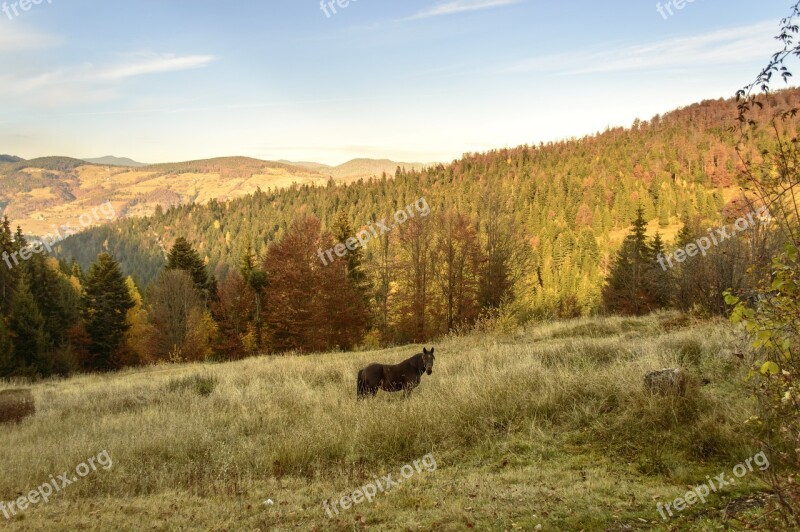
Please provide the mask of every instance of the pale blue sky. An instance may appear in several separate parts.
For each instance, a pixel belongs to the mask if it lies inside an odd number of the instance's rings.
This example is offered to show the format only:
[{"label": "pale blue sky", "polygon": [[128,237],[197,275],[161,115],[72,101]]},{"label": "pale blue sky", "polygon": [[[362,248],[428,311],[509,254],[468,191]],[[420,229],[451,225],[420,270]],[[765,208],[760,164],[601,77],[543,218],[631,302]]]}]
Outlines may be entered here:
[{"label": "pale blue sky", "polygon": [[8,14],[0,12],[0,151],[28,158],[46,155],[92,157],[113,154],[152,163],[231,155],[340,163],[355,157],[384,157],[407,161],[448,161],[464,153],[583,135],[709,98],[728,97],[753,77],[778,45],[772,38],[793,0],[696,0],[664,18],[651,0],[590,1],[498,0],[356,0],[326,17],[318,0],[133,0],[46,0],[14,15],[15,0],[5,0]]}]

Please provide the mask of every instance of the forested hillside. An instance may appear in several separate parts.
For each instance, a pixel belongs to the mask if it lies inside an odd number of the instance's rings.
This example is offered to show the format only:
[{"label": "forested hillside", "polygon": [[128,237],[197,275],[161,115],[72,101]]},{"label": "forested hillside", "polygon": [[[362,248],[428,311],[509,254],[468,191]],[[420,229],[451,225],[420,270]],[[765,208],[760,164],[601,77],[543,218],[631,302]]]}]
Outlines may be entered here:
[{"label": "forested hillside", "polygon": [[[270,242],[280,238],[299,215],[316,216],[327,229],[341,212],[355,230],[385,217],[424,196],[437,220],[451,212],[464,216],[485,245],[488,231],[493,227],[515,241],[517,289],[525,292],[530,308],[548,313],[566,305],[587,312],[599,307],[602,282],[614,252],[641,206],[650,225],[650,235],[659,230],[666,241],[673,241],[684,220],[718,221],[724,206],[738,195],[733,187],[739,163],[734,147],[738,136],[729,129],[735,124],[736,108],[734,101],[708,101],[634,124],[629,129],[616,128],[585,138],[463,156],[462,160],[421,171],[405,171],[380,179],[323,188],[304,186],[273,193],[260,193],[230,201],[177,207],[150,218],[127,221],[70,238],[58,249],[63,258],[75,257],[85,267],[103,250],[112,253],[141,286],[151,283],[163,263],[164,252],[178,236],[186,237],[199,251],[220,280],[236,267],[249,246],[262,258]],[[369,271],[376,272],[379,252],[376,242],[367,247],[366,260]],[[780,92],[776,97],[792,104],[800,100],[800,90]]]}]

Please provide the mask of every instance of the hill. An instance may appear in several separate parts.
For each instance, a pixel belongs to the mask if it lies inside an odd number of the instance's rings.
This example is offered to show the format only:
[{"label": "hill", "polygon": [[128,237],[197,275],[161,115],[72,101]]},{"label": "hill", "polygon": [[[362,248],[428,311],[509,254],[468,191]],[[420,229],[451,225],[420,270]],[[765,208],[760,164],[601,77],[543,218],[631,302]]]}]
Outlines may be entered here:
[{"label": "hill", "polygon": [[146,166],[146,164],[135,161],[129,158],[121,157],[123,158],[112,156],[105,156],[98,158],[86,158],[82,160],[90,163],[109,166],[138,167]]},{"label": "hill", "polygon": [[331,166],[325,164],[313,162],[296,162],[285,160],[279,160],[277,162],[291,166],[295,166],[304,168],[316,171],[320,171],[325,170],[331,168]]},{"label": "hill", "polygon": [[0,159],[0,206],[5,206],[5,213],[30,234],[41,235],[67,223],[75,224],[80,215],[107,201],[111,202],[119,218],[139,217],[154,214],[157,208],[166,209],[178,205],[194,203],[204,204],[213,199],[223,201],[251,194],[257,190],[279,189],[297,185],[325,186],[330,179],[345,182],[381,175],[384,171],[393,176],[398,164],[391,161],[358,160],[335,168],[313,163],[270,162],[246,157],[228,157],[173,163],[146,165],[126,158],[108,157],[82,160],[66,157],[49,157],[27,160],[3,155]]},{"label": "hill", "polygon": [[325,165],[320,163],[280,161],[280,162],[313,170],[337,178],[341,181],[351,182],[361,179],[368,179],[374,177],[380,177],[384,174],[393,176],[398,168],[406,170],[421,170],[427,166],[434,166],[430,164],[397,162],[387,159],[379,159],[357,158],[336,166]]},{"label": "hill", "polygon": [[77,226],[78,217],[106,202],[111,202],[118,218],[140,217],[155,213],[158,208],[166,209],[173,206],[190,203],[205,203],[213,199],[222,201],[250,194],[259,189],[282,188],[294,184],[325,185],[330,177],[308,170],[288,165],[239,157],[143,166],[116,166],[123,160],[91,162],[67,157],[48,157],[29,160],[14,160],[0,166],[0,205],[5,205],[4,213],[24,228],[26,233],[40,235],[52,232],[54,227],[70,224]]},{"label": "hill", "polygon": [[[65,529],[145,530],[165,526],[188,529],[350,530],[365,527],[386,530],[536,530],[578,530],[715,529],[729,526],[731,518],[754,518],[761,510],[759,468],[664,521],[656,503],[668,503],[712,477],[755,455],[744,425],[753,405],[737,384],[747,371],[733,363],[732,332],[724,322],[684,323],[673,313],[638,319],[593,319],[534,326],[510,334],[484,333],[437,342],[435,367],[408,400],[381,392],[375,400],[355,402],[355,377],[358,369],[373,361],[400,362],[420,349],[398,348],[368,352],[255,358],[226,364],[165,365],[33,384],[37,414],[0,432],[0,446],[12,456],[27,457],[5,464],[0,486],[8,501],[24,485],[31,489],[105,451],[104,465],[6,524],[12,530],[45,530],[57,522]],[[686,364],[694,374],[709,377],[713,383],[679,398],[648,395],[643,388],[643,374],[650,369]],[[399,483],[368,502],[327,514],[324,506],[387,474]],[[404,479],[403,465],[424,463]]]},{"label": "hill", "polygon": [[420,163],[411,163],[397,162],[386,159],[377,160],[360,158],[361,159],[354,159],[343,164],[326,170],[331,175],[336,178],[352,181],[363,178],[379,177],[384,174],[390,176],[394,176],[398,168],[407,171],[415,171],[424,169],[427,165]]},{"label": "hill", "polygon": [[6,155],[0,154],[0,164],[18,162],[23,160],[22,158],[10,155]]}]

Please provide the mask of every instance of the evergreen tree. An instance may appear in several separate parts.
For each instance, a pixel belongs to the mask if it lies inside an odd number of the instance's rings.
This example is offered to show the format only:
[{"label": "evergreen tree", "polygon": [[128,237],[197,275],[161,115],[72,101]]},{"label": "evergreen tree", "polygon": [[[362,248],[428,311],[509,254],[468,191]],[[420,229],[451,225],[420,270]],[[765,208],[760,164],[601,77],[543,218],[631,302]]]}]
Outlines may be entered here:
[{"label": "evergreen tree", "polygon": [[603,291],[603,298],[606,309],[611,312],[624,314],[639,315],[648,313],[658,307],[658,295],[659,289],[656,268],[660,268],[654,260],[653,248],[649,243],[646,233],[647,223],[645,219],[643,209],[639,208],[631,230],[618,252],[609,277],[608,282]]},{"label": "evergreen tree", "polygon": [[28,244],[27,240],[24,235],[20,226],[18,226],[14,237],[14,248],[16,252],[26,247]]},{"label": "evergreen tree", "polygon": [[25,275],[21,275],[16,291],[13,306],[9,321],[9,326],[13,344],[13,375],[22,376],[47,376],[51,374],[52,364],[47,352],[47,344],[44,326],[45,322],[37,306],[30,288],[29,281]]},{"label": "evergreen tree", "polygon": [[10,310],[14,289],[17,284],[17,278],[18,270],[16,270],[12,255],[16,249],[14,243],[10,222],[8,218],[4,217],[0,230],[0,313],[6,313]]},{"label": "evergreen tree", "polygon": [[73,257],[69,265],[69,275],[77,279],[80,283],[84,283],[84,273],[79,263]]},{"label": "evergreen tree", "polygon": [[59,347],[65,344],[68,329],[77,321],[79,315],[79,301],[75,289],[61,274],[55,259],[49,258],[37,253],[24,263],[24,268],[30,281],[30,289],[44,320],[48,343],[52,347]]},{"label": "evergreen tree", "polygon": [[655,264],[654,271],[654,303],[659,308],[666,308],[670,306],[672,302],[676,287],[675,283],[674,272],[671,268],[661,266],[658,261],[659,257],[663,257],[665,253],[665,247],[661,235],[657,232],[653,240],[652,245],[651,261]]},{"label": "evergreen tree", "polygon": [[102,253],[91,267],[88,273],[82,296],[81,314],[86,326],[86,330],[91,339],[89,369],[110,370],[118,366],[115,356],[130,326],[126,319],[128,311],[135,305],[119,265],[108,253]]},{"label": "evergreen tree", "polygon": [[13,345],[11,339],[11,335],[7,325],[5,319],[0,316],[0,378],[13,375],[15,368],[15,363],[13,349]]},{"label": "evergreen tree", "polygon": [[[347,277],[351,287],[361,295],[367,301],[370,288],[364,264],[364,249],[358,246],[353,250],[348,249],[345,256],[346,262]],[[337,243],[345,243],[350,239],[354,239],[356,234],[350,223],[346,211],[340,211],[335,220],[332,229],[333,237]]]},{"label": "evergreen tree", "polygon": [[216,288],[215,283],[210,280],[203,260],[198,253],[184,237],[179,237],[175,242],[167,257],[166,271],[180,270],[185,271],[191,276],[194,286],[206,300],[213,299]]},{"label": "evergreen tree", "polygon": [[252,324],[252,337],[255,349],[260,350],[263,346],[263,309],[264,293],[267,283],[267,278],[265,272],[257,267],[258,260],[254,252],[251,244],[248,244],[245,253],[240,262],[240,273],[241,277],[249,288],[252,298],[252,314],[246,317]]}]

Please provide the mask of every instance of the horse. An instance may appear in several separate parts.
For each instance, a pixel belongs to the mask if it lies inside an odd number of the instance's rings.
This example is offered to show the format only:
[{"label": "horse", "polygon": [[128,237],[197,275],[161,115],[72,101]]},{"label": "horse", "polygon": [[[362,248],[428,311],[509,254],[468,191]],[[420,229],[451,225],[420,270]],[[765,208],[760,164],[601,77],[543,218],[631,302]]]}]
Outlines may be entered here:
[{"label": "horse", "polygon": [[377,393],[379,388],[389,392],[396,392],[403,391],[407,398],[413,389],[419,385],[421,377],[424,373],[431,375],[434,361],[434,347],[429,352],[425,347],[422,352],[396,365],[388,365],[373,363],[358,372],[357,385],[357,399],[362,399],[370,394],[374,397]]}]

